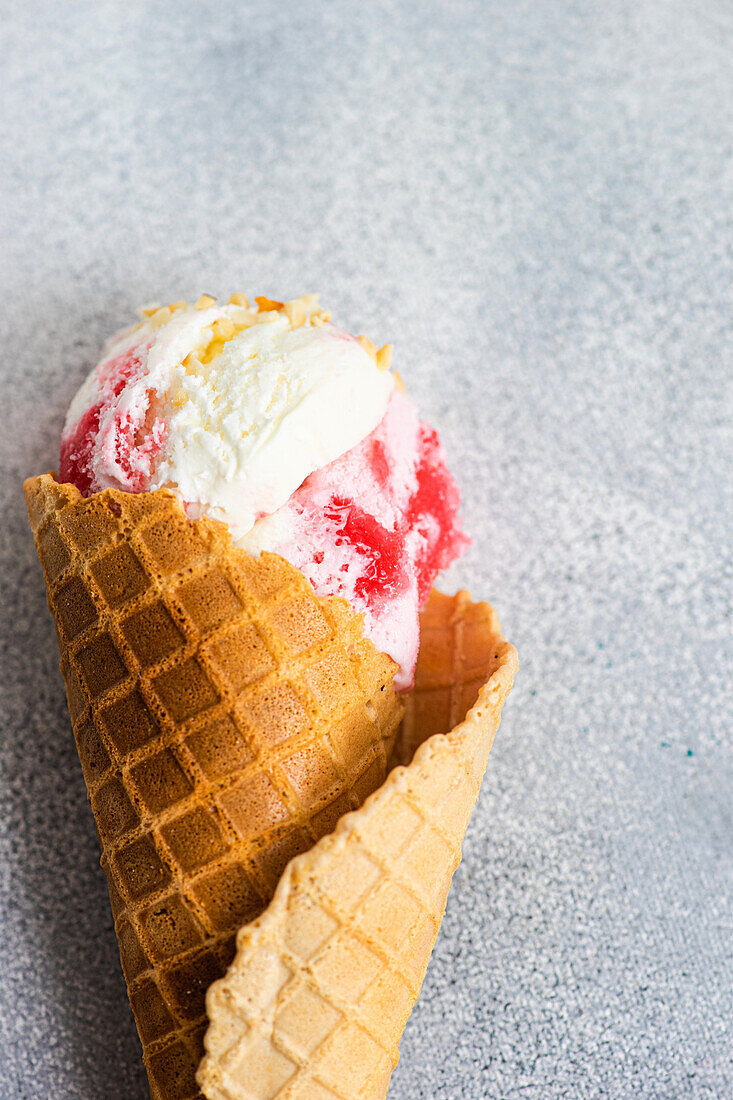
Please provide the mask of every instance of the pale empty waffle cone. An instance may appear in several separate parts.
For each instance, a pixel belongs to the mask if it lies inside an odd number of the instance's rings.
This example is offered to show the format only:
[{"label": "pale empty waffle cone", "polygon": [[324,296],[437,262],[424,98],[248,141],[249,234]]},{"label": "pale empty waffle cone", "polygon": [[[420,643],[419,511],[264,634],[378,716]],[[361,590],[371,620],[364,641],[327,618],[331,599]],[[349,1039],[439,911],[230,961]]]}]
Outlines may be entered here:
[{"label": "pale empty waffle cone", "polygon": [[225,977],[212,985],[206,997],[210,1024],[197,1080],[208,1100],[374,1100],[385,1097],[405,1024],[418,996],[442,917],[470,813],[475,803],[502,708],[516,671],[516,650],[502,637],[491,607],[472,603],[465,592],[450,599],[434,591],[421,620],[421,644],[415,683],[396,750],[397,761],[410,762],[392,770],[378,791],[307,853],[291,861],[266,912],[238,933],[236,956]]},{"label": "pale empty waffle cone", "polygon": [[225,526],[207,520],[189,521],[174,495],[166,491],[134,495],[108,490],[87,499],[49,474],[27,480],[24,490],[35,541],[45,575],[49,607],[55,617],[70,713],[102,850],[122,962],[154,1100],[185,1100],[199,1094],[194,1075],[203,1051],[206,990],[232,962],[236,930],[264,910],[290,857],[309,848],[382,783],[404,706],[392,688],[396,664],[364,638],[361,621],[342,600],[317,598],[304,576],[280,557],[264,554],[258,560],[233,546]]}]

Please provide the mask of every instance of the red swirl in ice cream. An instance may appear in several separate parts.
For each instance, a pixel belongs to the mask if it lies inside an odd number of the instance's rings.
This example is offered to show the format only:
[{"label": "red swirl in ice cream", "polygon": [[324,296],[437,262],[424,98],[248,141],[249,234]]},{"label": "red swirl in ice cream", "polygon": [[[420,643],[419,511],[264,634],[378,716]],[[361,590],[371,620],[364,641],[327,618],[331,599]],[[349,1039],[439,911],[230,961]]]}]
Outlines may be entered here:
[{"label": "red swirl in ice cream", "polygon": [[385,369],[387,357],[331,325],[312,297],[281,305],[259,300],[260,310],[251,310],[239,295],[222,307],[205,298],[191,310],[183,303],[157,311],[141,325],[120,335],[81,387],[69,409],[62,437],[60,475],[86,495],[110,486],[136,493],[166,486],[179,493],[191,518],[206,514],[228,523],[234,542],[251,552],[276,551],[303,571],[319,595],[340,595],[364,616],[366,635],[400,664],[395,686],[410,687],[419,643],[418,614],[438,573],[469,545],[458,520],[459,494],[435,432],[419,420],[413,401],[395,385],[395,376]]}]

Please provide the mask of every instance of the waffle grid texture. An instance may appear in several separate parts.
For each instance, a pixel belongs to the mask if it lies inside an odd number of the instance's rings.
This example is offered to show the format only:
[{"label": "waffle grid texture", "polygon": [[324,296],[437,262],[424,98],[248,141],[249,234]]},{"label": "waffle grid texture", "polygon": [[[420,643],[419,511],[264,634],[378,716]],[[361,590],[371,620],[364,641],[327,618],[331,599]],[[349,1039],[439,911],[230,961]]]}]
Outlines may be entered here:
[{"label": "waffle grid texture", "polygon": [[46,475],[26,481],[25,496],[58,635],[70,714],[102,850],[122,960],[154,1099],[198,1097],[195,1073],[203,1048],[206,991],[233,959],[235,931],[265,909],[290,858],[312,846],[383,782],[403,708],[391,685],[396,665],[364,639],[360,622],[343,601],[318,599],[301,573],[273,554],[254,559],[232,546],[225,527],[207,520],[188,521],[174,495],[164,491],[134,496],[109,490],[84,500],[75,488]]},{"label": "waffle grid texture", "polygon": [[210,1023],[205,1042],[207,1052],[197,1076],[207,1100],[376,1100],[386,1095],[404,1026],[418,996],[440,924],[468,821],[477,797],[493,738],[517,667],[516,650],[503,638],[491,607],[472,603],[465,592],[450,599],[434,591],[421,619],[422,640],[415,685],[395,750],[397,765],[361,808],[344,816],[333,833],[290,863],[265,914],[238,932],[236,957],[225,978],[216,982],[206,995]]}]

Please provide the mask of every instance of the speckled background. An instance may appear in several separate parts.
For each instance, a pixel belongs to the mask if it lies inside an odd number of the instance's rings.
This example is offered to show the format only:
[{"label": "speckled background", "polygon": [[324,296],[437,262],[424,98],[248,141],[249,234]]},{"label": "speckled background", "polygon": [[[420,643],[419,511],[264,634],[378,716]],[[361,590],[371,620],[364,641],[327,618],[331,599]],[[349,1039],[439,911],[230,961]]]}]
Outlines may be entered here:
[{"label": "speckled background", "polygon": [[2,671],[0,939],[0,1097],[141,1100],[146,1089],[81,774],[67,721],[54,634],[20,496],[20,479],[54,465],[64,408],[107,337],[141,303],[236,289],[285,297],[317,288],[343,325],[396,345],[396,365],[442,435],[465,494],[465,517],[476,544],[449,579],[493,600],[522,660],[420,1001],[408,1025],[390,1095],[394,1100],[564,1097],[723,1098],[733,1095],[729,1050],[731,825],[729,546],[724,484],[731,473],[731,285],[733,273],[733,11],[728,0],[491,0],[403,3],[3,3],[0,237],[2,248]]}]

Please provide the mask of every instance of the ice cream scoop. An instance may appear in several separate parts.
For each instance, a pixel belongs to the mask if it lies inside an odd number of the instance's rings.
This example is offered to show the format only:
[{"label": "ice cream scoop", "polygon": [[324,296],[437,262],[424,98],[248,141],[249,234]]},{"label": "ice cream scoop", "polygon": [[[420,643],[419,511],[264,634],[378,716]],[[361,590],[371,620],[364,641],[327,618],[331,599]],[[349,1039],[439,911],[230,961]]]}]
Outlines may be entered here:
[{"label": "ice cream scoop", "polygon": [[171,488],[180,496],[191,519],[207,515],[228,525],[235,543],[252,552],[275,551],[301,569],[319,595],[340,595],[365,616],[366,635],[401,665],[394,684],[402,689],[411,686],[419,641],[418,615],[438,571],[448,565],[469,544],[458,520],[459,494],[434,431],[419,421],[413,401],[400,390],[388,368],[388,353],[335,327],[312,295],[286,304],[259,298],[255,309],[239,294],[222,306],[206,295],[191,309],[184,303],[149,311],[143,323],[117,336],[71,402],[62,437],[60,475],[86,495],[108,487],[134,492]]}]

